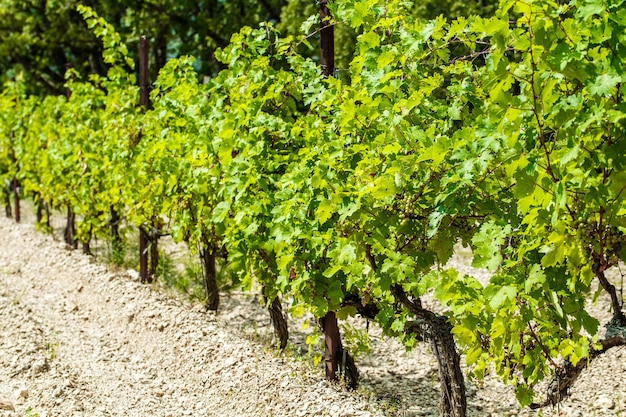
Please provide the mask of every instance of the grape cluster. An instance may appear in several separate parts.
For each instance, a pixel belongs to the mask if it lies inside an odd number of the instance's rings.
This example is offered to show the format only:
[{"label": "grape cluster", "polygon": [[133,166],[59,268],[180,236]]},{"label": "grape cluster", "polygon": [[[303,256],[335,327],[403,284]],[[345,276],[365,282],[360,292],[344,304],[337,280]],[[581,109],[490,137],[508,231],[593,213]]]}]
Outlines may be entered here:
[{"label": "grape cluster", "polygon": [[417,208],[420,195],[408,192],[404,192],[404,193],[397,195],[393,205],[391,208],[394,213],[398,215],[401,227],[406,227],[411,220],[418,220],[422,218],[417,213],[416,207]]},{"label": "grape cluster", "polygon": [[578,225],[579,230],[582,238],[586,243],[585,248],[590,255],[594,253],[600,253],[600,245],[602,244],[605,254],[609,257],[617,258],[625,243],[625,237],[622,231],[615,227],[611,226],[600,226],[596,220],[586,223],[582,223]]},{"label": "grape cluster", "polygon": [[620,252],[624,246],[624,235],[621,231],[616,228],[611,228],[606,230],[605,237],[605,244],[608,252],[613,256],[618,257]]},{"label": "grape cluster", "polygon": [[418,201],[418,195],[410,193],[404,193],[396,199],[395,209],[399,214],[401,221],[409,219],[413,216],[415,211],[415,207]]}]

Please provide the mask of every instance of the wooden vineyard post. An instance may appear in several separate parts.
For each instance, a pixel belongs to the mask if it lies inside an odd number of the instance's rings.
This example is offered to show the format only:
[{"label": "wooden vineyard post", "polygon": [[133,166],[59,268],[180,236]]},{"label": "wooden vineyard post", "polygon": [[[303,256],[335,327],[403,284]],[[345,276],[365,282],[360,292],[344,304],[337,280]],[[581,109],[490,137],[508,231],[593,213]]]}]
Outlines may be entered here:
[{"label": "wooden vineyard post", "polygon": [[15,221],[18,223],[22,222],[21,221],[20,197],[19,187],[19,183],[17,177],[13,177],[13,182],[14,204],[14,213]]},{"label": "wooden vineyard post", "polygon": [[327,5],[328,0],[320,0],[321,38],[321,58],[320,62],[323,75],[327,77],[334,75],[334,27],[330,21],[332,17],[328,8]]},{"label": "wooden vineyard post", "polygon": [[140,38],[139,49],[139,77],[140,99],[140,105],[146,109],[150,106],[149,98],[149,70],[148,51],[149,45],[147,39],[143,34]]},{"label": "wooden vineyard post", "polygon": [[[75,225],[75,215],[72,210],[70,205],[68,203],[67,210],[67,218],[65,231],[64,236],[66,244],[71,247],[75,249],[77,248],[77,241],[75,237],[76,232]],[[67,87],[66,90],[66,95],[68,102],[72,94],[71,88]],[[67,64],[66,68],[69,69],[73,68],[71,64]]]},{"label": "wooden vineyard post", "polygon": [[[11,189],[13,193],[14,199],[14,218],[17,223],[20,223],[21,220],[20,203],[19,182],[17,178],[17,172],[13,177],[11,181]],[[10,137],[11,143],[13,143],[14,137],[14,131],[10,131]],[[15,155],[13,153],[12,158],[16,166],[17,166]]]},{"label": "wooden vineyard post", "polygon": [[[139,75],[140,101],[140,106],[147,110],[149,103],[148,80],[148,42],[146,37],[142,35],[140,38],[139,49]],[[139,250],[140,272],[140,279],[142,283],[150,282],[148,271],[148,253],[149,241],[148,234],[143,227],[139,227]]]},{"label": "wooden vineyard post", "polygon": [[157,227],[153,226],[151,229],[151,233],[148,234],[149,242],[149,257],[148,278],[149,282],[152,282],[156,275],[159,261],[158,244],[159,235],[160,231]]},{"label": "wooden vineyard post", "polygon": [[[340,354],[340,335],[336,316],[334,312],[328,312],[321,320],[325,343],[325,353],[324,357],[325,363],[325,371],[326,379],[333,381],[338,379],[339,358]],[[334,72],[334,29],[330,22],[331,15],[327,5],[327,0],[320,0],[320,19],[321,29],[320,33],[321,39],[320,58],[321,69],[324,76],[327,77],[333,76]]]},{"label": "wooden vineyard post", "polygon": [[[340,369],[340,361],[343,357],[342,367],[346,383],[352,388],[356,387],[358,379],[358,372],[353,360],[347,352],[344,352],[341,342],[339,327],[335,312],[329,312],[321,319],[321,323],[325,338],[325,374],[327,380],[334,381],[338,379],[338,372]],[[334,62],[334,27],[331,21],[332,16],[327,6],[328,0],[320,0],[321,40],[321,52],[320,61],[322,73],[326,77],[332,77],[335,71]]]},{"label": "wooden vineyard post", "polygon": [[[157,247],[158,235],[158,230],[154,233],[154,230],[148,231],[145,227],[139,227],[139,250],[140,272],[140,279],[142,283],[149,283],[153,281],[158,263],[158,251]],[[141,35],[139,45],[139,72],[140,106],[147,110],[150,105],[149,92],[149,42],[145,35]]]},{"label": "wooden vineyard post", "polygon": [[150,282],[148,274],[148,253],[149,241],[147,232],[140,226],[139,233],[139,251],[140,273],[140,279],[142,283]]}]

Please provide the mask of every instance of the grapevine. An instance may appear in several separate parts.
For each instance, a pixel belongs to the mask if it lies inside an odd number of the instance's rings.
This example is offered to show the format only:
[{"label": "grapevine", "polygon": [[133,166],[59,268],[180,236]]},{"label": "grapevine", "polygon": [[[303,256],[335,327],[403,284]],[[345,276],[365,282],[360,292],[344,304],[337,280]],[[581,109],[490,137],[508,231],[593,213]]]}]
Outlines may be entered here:
[{"label": "grapevine", "polygon": [[[464,378],[460,371],[458,346],[477,379],[491,370],[514,385],[521,404],[554,405],[568,388],[557,383],[544,402],[536,403],[533,386],[551,374],[572,382],[590,360],[625,341],[623,299],[605,273],[626,257],[626,143],[624,139],[624,21],[614,17],[624,1],[613,0],[590,7],[576,0],[561,4],[546,1],[503,0],[494,17],[422,20],[411,18],[404,0],[330,3],[334,20],[358,34],[348,82],[325,76],[315,61],[298,53],[307,38],[283,37],[271,24],[242,29],[215,57],[227,68],[203,84],[190,56],[169,60],[154,83],[151,110],[140,111],[133,64],[113,28],[87,8],[80,8],[89,25],[103,41],[109,74],[85,79],[71,72],[67,83],[71,97],[27,97],[18,79],[6,84],[0,97],[0,177],[5,181],[20,180],[24,193],[78,215],[77,238],[88,248],[91,235],[114,239],[109,219],[113,213],[135,228],[153,228],[196,250],[203,267],[210,309],[218,309],[219,291],[216,276],[220,259],[245,290],[260,289],[274,321],[282,348],[288,338],[281,300],[291,300],[290,314],[312,313],[316,318],[362,315],[376,321],[387,335],[399,338],[409,349],[421,340],[428,341],[439,355],[444,415],[465,416]],[[473,266],[488,269],[493,275],[486,283],[445,266],[458,244],[472,247]],[[598,336],[600,323],[585,309],[595,283],[610,296],[613,316],[604,338]],[[431,291],[447,310],[441,316],[422,307],[420,298]]]}]

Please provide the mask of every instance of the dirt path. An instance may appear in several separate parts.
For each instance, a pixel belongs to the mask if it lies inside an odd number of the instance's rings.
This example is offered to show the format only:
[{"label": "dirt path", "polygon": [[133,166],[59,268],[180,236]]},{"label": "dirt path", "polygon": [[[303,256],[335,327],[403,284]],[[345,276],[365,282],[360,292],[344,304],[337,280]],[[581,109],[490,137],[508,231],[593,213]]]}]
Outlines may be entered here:
[{"label": "dirt path", "polygon": [[[364,388],[352,393],[323,382],[321,371],[294,356],[281,355],[251,339],[245,323],[256,319],[260,325],[253,332],[270,334],[260,306],[243,297],[227,300],[224,313],[218,316],[204,313],[201,306],[188,304],[137,282],[124,273],[113,273],[76,251],[69,251],[52,237],[40,234],[32,227],[0,218],[0,416],[237,416],[436,416],[438,399],[435,362],[424,345],[409,355],[390,339],[377,342],[371,355],[363,357],[360,362]],[[621,349],[599,361],[593,371],[584,375],[573,397],[564,406],[565,415],[626,416],[626,353]],[[470,384],[470,416],[538,414],[528,411],[519,412],[509,389],[489,379],[481,390]],[[557,415],[556,410],[545,410],[543,415]]]},{"label": "dirt path", "polygon": [[130,280],[108,272],[105,268],[91,263],[88,257],[66,250],[52,238],[34,233],[32,228],[13,225],[3,219],[0,223],[0,314],[2,318],[0,330],[0,397],[9,399],[17,411],[13,415],[25,415],[28,408],[42,416],[207,416],[306,415],[327,400],[337,415],[356,410],[369,410],[369,405],[341,391],[327,386],[301,371],[298,363],[291,363],[227,331],[215,318]]}]

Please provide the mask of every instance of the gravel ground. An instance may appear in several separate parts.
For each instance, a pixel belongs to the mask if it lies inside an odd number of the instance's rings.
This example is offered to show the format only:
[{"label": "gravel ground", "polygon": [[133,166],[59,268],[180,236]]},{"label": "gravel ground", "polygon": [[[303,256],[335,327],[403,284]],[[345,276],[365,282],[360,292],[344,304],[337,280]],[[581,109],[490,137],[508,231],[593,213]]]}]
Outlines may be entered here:
[{"label": "gravel ground", "polygon": [[[0,417],[31,416],[233,416],[437,416],[438,388],[436,361],[424,344],[409,353],[393,340],[381,337],[374,325],[368,330],[373,340],[371,353],[357,358],[363,385],[354,393],[324,381],[321,366],[314,367],[305,352],[301,354],[306,333],[299,322],[291,322],[293,344],[287,354],[280,354],[270,345],[271,333],[268,317],[254,296],[247,294],[225,296],[221,314],[205,313],[202,306],[181,299],[156,286],[140,285],[133,273],[112,271],[76,251],[70,251],[54,237],[37,232],[33,226],[16,224],[0,217],[0,400]],[[616,348],[597,360],[585,371],[560,409],[548,408],[538,412],[518,409],[511,388],[489,378],[480,386],[468,381],[468,415],[476,416],[626,416],[626,348]],[[607,300],[602,299],[593,308],[603,324],[609,316]],[[456,262],[462,267],[462,255]]]}]

